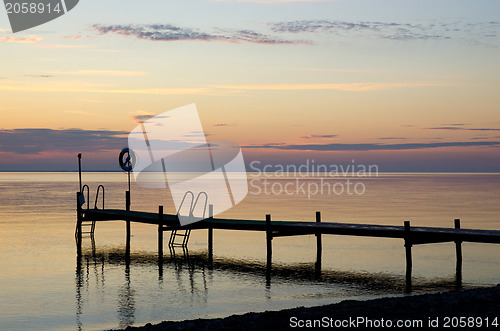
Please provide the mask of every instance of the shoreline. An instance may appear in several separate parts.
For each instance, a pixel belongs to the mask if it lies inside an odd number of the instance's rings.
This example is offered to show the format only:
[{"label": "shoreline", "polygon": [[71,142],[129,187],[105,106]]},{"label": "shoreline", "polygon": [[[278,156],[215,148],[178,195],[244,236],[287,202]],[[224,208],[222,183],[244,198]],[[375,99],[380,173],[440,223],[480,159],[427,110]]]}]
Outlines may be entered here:
[{"label": "shoreline", "polygon": [[411,295],[400,297],[388,297],[363,301],[355,300],[346,300],[339,303],[312,307],[301,307],[276,311],[267,311],[259,313],[252,312],[223,318],[201,319],[178,321],[166,321],[153,325],[149,323],[143,326],[122,328],[126,331],[139,330],[143,331],[174,330],[272,330],[317,329],[340,328],[360,330],[378,328],[398,328],[396,323],[415,323],[405,329],[429,329],[436,330],[445,329],[478,330],[492,329],[500,330],[500,284],[493,287],[444,292]]}]

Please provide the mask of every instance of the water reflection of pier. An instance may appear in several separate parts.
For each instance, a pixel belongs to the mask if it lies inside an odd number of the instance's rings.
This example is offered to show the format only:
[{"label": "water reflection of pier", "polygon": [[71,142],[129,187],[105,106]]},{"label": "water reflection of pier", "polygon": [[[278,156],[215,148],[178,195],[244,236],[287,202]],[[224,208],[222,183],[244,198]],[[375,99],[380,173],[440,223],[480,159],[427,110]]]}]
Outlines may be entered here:
[{"label": "water reflection of pier", "polygon": [[[135,324],[137,304],[136,299],[137,284],[144,280],[131,276],[134,267],[147,267],[149,271],[156,270],[158,289],[167,292],[177,292],[193,304],[208,305],[209,292],[213,282],[214,273],[228,273],[233,277],[251,277],[262,284],[264,299],[272,299],[271,284],[266,274],[267,266],[265,262],[242,260],[227,258],[209,259],[206,251],[191,253],[184,247],[171,248],[170,254],[159,260],[155,253],[132,253],[125,248],[111,249],[97,249],[92,239],[92,246],[82,251],[76,262],[76,323],[79,330],[83,328],[82,318],[85,308],[85,294],[92,285],[104,298],[106,286],[106,273],[118,266],[123,267],[123,277],[116,296],[116,309],[119,327],[123,328]],[[347,284],[358,288],[367,293],[399,294],[405,291],[407,285],[404,276],[389,274],[372,274],[332,270],[324,270],[318,275],[314,263],[290,265],[274,265],[272,271],[273,283],[280,283],[337,285],[341,286]],[[432,280],[426,279],[414,279],[413,286],[414,290],[426,290],[451,289],[461,285],[454,276]],[[171,281],[168,285],[164,277],[165,273],[174,274],[176,282],[173,288],[166,288],[173,286]]]},{"label": "water reflection of pier", "polygon": [[84,315],[85,295],[93,285],[103,294],[101,299],[103,302],[106,285],[106,271],[111,267],[122,266],[124,270],[123,280],[119,287],[116,300],[117,305],[116,310],[120,328],[124,328],[135,324],[136,308],[136,290],[133,283],[141,280],[133,279],[130,271],[137,265],[145,266],[157,269],[158,275],[158,289],[164,289],[164,270],[175,271],[177,283],[175,288],[166,290],[174,290],[180,293],[185,297],[190,298],[193,304],[197,301],[207,304],[208,290],[207,280],[211,278],[212,270],[198,258],[189,256],[187,249],[183,247],[172,248],[170,252],[170,258],[164,259],[159,264],[156,254],[131,254],[127,249],[107,250],[96,250],[95,243],[92,236],[92,248],[77,256],[75,280],[76,286],[76,322],[78,331],[83,329],[82,315]]}]

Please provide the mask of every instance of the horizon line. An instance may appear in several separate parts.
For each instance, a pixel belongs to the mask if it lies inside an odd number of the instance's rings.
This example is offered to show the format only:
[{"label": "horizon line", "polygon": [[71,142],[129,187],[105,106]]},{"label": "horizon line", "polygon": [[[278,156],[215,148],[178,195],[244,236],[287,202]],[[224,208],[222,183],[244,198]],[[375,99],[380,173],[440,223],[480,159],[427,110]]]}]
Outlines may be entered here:
[{"label": "horizon line", "polygon": [[[492,172],[494,171],[378,171],[378,173],[389,174],[393,173],[402,174],[406,173],[409,174],[417,173],[420,174],[466,174],[500,174],[500,171]],[[17,170],[0,170],[0,173],[78,173],[78,170],[25,170],[21,171]],[[126,174],[126,172],[118,170],[86,170],[81,173],[122,173]],[[258,171],[247,171],[244,173],[258,173]],[[310,171],[306,173],[318,173],[315,171]],[[179,173],[183,173],[180,170]],[[347,177],[346,175],[341,177]]]}]

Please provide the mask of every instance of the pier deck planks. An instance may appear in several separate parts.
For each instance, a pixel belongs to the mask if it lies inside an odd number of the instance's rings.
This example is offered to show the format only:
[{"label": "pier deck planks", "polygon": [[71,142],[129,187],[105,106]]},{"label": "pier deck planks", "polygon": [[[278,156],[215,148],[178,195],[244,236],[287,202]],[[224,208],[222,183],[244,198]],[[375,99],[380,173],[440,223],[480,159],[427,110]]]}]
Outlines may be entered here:
[{"label": "pier deck planks", "polygon": [[[429,227],[411,227],[409,239],[402,226],[359,224],[324,222],[271,221],[271,229],[274,236],[318,234],[326,234],[394,238],[402,238],[410,240],[414,244],[458,241],[484,243],[500,243],[500,230],[484,230]],[[83,209],[83,219],[101,221],[121,220],[158,225],[159,217],[157,213],[111,209]],[[258,231],[267,231],[266,220],[248,220],[212,218],[189,225],[190,229],[206,229],[210,227],[215,229]],[[179,228],[176,215],[163,214],[164,231]]]}]

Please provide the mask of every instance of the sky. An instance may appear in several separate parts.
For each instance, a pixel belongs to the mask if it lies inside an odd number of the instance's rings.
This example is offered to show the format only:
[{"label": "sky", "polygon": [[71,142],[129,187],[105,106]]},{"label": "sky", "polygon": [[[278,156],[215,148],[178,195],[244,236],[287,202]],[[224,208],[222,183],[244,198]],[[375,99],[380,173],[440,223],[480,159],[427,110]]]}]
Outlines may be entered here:
[{"label": "sky", "polygon": [[241,145],[246,164],[256,160],[263,164],[302,164],[312,159],[317,164],[377,164],[380,171],[500,172],[500,2],[496,0],[303,0],[185,0],[181,1],[151,0],[82,0],[73,10],[55,20],[22,32],[12,33],[5,9],[0,9],[0,171],[77,171],[77,153],[83,153],[84,170],[119,171],[118,154],[127,144],[128,134],[142,119],[195,102],[208,140],[229,140]]}]

